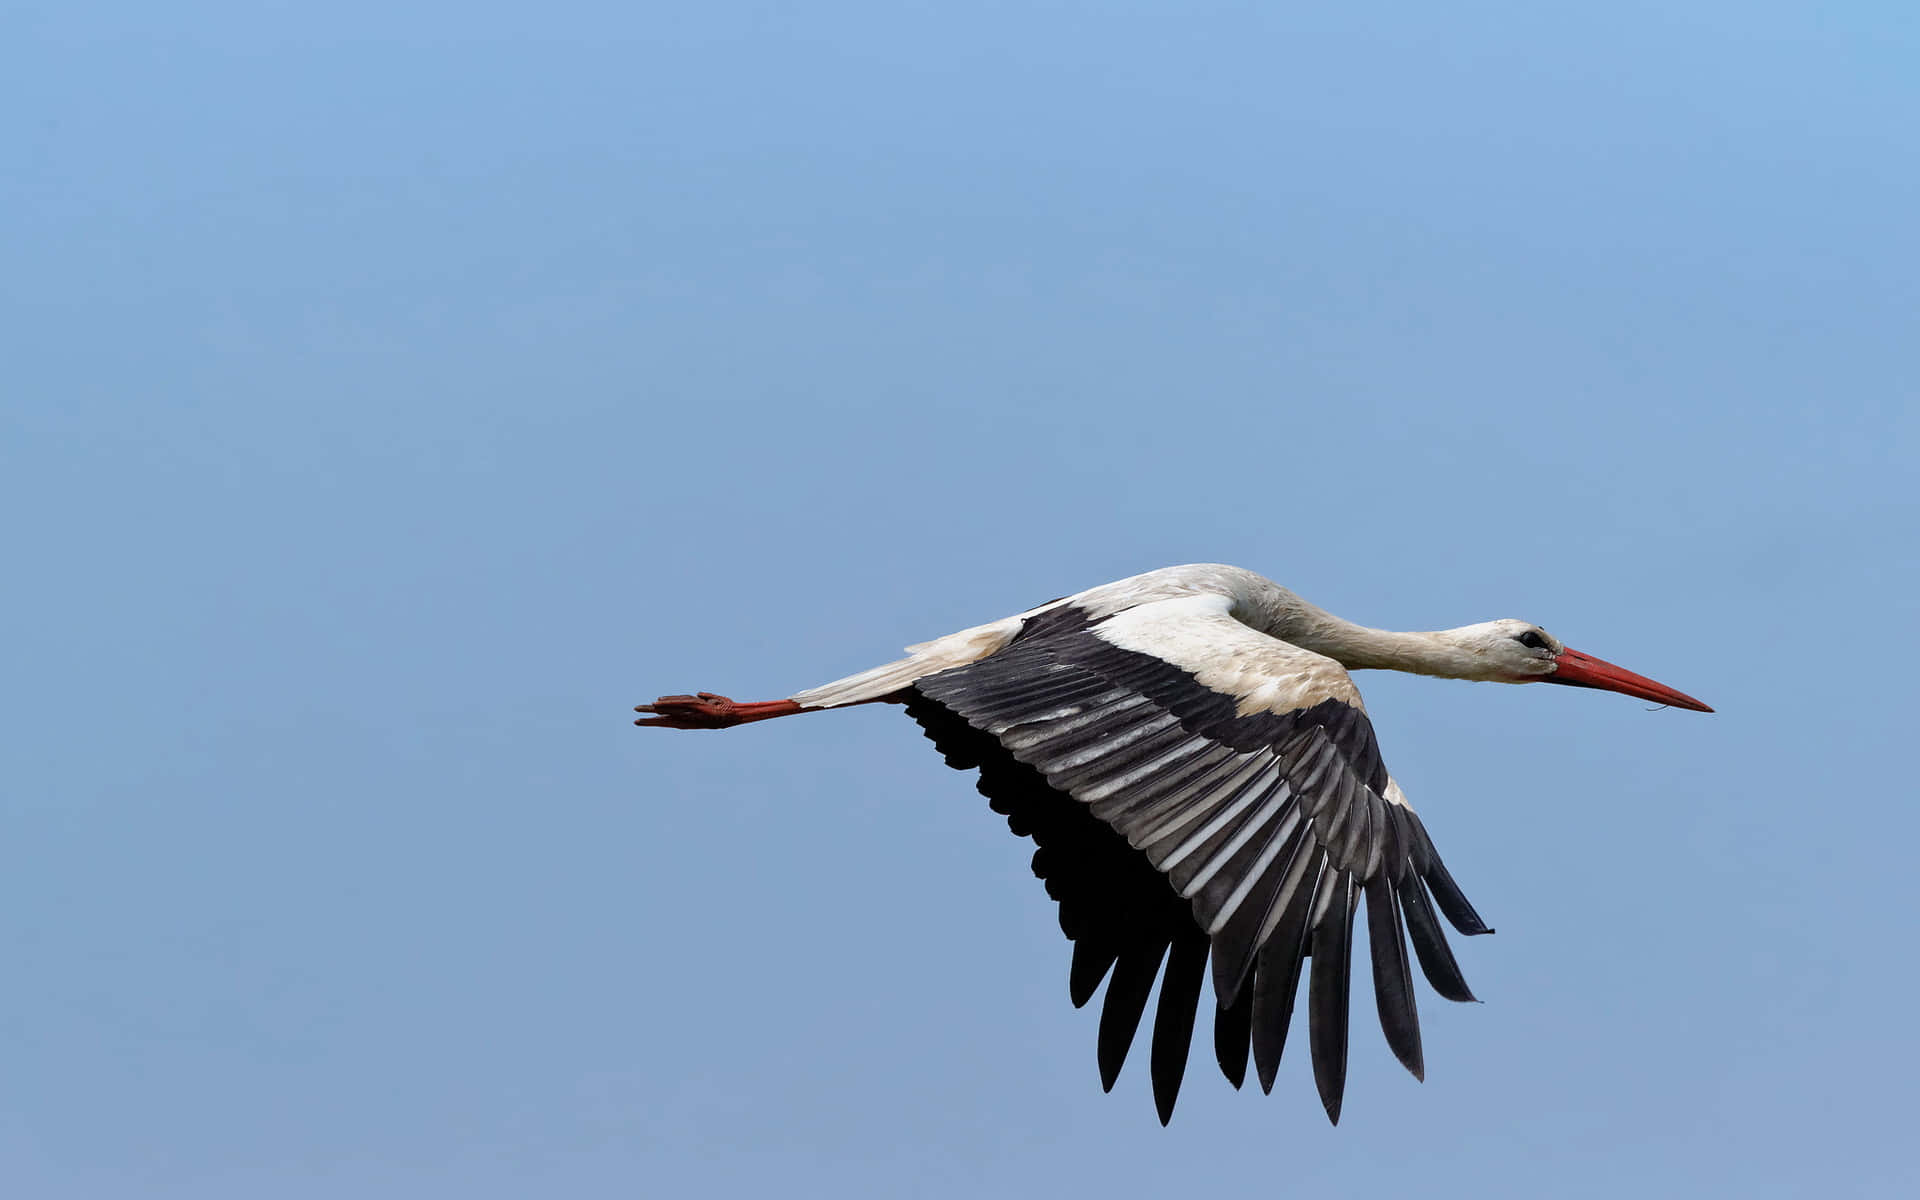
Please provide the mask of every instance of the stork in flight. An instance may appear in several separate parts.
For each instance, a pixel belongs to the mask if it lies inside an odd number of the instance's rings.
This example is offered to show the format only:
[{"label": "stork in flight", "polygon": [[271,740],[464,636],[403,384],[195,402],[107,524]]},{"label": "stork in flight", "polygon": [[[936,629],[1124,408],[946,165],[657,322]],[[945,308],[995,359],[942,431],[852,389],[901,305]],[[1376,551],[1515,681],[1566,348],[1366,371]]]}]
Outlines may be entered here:
[{"label": "stork in flight", "polygon": [[704,730],[871,702],[902,703],[953,768],[979,770],[978,788],[1015,832],[1038,843],[1032,866],[1060,907],[1060,926],[1073,945],[1069,998],[1079,1008],[1107,981],[1097,1040],[1101,1083],[1110,1091],[1136,1034],[1156,977],[1161,980],[1149,1062],[1159,1119],[1169,1121],[1186,1065],[1198,1003],[1211,956],[1216,1061],[1235,1088],[1243,1084],[1250,1051],[1263,1090],[1271,1091],[1307,958],[1307,1033],[1316,1085],[1330,1120],[1339,1121],[1347,1064],[1349,985],[1355,915],[1364,900],[1377,1012],[1390,1049],[1417,1079],[1425,1075],[1406,941],[1434,990],[1451,1001],[1473,1000],[1435,914],[1466,936],[1490,932],[1442,864],[1423,825],[1386,769],[1350,670],[1386,668],[1459,679],[1586,686],[1707,713],[1710,707],[1671,688],[1567,647],[1537,626],[1510,618],[1435,632],[1388,632],[1347,623],[1248,570],[1206,563],[1153,570],[909,648],[909,657],[771,702],[738,703],[714,694],[667,696],[637,708],[640,726]]}]

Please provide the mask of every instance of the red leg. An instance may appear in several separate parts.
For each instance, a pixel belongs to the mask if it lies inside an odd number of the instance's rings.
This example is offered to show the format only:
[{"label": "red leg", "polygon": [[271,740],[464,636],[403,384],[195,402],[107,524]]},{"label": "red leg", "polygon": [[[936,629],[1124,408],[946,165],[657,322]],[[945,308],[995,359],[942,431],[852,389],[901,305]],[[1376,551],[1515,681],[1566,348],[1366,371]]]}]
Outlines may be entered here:
[{"label": "red leg", "polygon": [[635,711],[653,716],[635,721],[635,725],[682,729],[718,729],[807,711],[791,700],[760,702],[739,702],[711,693],[702,692],[695,695],[662,696],[653,703],[636,706]]}]

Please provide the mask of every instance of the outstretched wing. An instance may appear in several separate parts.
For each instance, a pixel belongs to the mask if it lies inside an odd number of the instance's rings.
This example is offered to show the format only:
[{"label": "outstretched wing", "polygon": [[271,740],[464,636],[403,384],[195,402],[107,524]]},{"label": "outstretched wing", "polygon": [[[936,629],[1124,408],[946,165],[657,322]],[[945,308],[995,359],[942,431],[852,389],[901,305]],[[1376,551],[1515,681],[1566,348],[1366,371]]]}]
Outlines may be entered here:
[{"label": "outstretched wing", "polygon": [[1307,995],[1309,1041],[1316,1082],[1329,1117],[1337,1123],[1346,1073],[1349,972],[1355,913],[1364,898],[1378,1013],[1393,1053],[1419,1078],[1424,1072],[1406,940],[1435,990],[1451,1000],[1473,999],[1436,920],[1435,907],[1464,935],[1489,932],[1443,867],[1421,823],[1390,779],[1352,681],[1335,661],[1261,634],[1232,618],[1226,597],[1190,596],[1144,604],[1087,624],[1056,611],[983,660],[917,680],[908,707],[954,766],[980,768],[980,787],[1018,833],[1036,838],[1035,868],[1061,906],[1062,928],[1075,945],[1069,988],[1078,1006],[1108,977],[1098,1048],[1103,1082],[1110,1089],[1136,1032],[1155,978],[1166,963],[1152,1051],[1155,1096],[1164,1123],[1178,1094],[1208,955],[1217,999],[1215,1054],[1235,1087],[1243,1081],[1249,1048],[1263,1088],[1270,1090],[1281,1057],[1304,960],[1314,959]]}]

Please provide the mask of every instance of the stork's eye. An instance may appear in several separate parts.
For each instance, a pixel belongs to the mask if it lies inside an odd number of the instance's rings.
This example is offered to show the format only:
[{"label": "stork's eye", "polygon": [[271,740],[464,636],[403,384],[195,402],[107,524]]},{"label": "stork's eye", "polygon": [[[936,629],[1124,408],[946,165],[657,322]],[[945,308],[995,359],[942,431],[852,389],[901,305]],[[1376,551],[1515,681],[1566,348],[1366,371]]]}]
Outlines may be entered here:
[{"label": "stork's eye", "polygon": [[1548,648],[1548,643],[1540,632],[1533,630],[1528,630],[1514,639],[1524,646],[1531,649],[1541,649]]}]

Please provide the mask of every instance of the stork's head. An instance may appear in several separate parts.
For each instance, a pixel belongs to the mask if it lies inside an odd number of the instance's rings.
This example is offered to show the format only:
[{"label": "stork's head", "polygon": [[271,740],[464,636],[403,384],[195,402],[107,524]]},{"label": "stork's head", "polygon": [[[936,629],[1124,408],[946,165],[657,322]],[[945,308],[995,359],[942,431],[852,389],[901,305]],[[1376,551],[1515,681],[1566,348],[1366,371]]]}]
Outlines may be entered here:
[{"label": "stork's head", "polygon": [[1708,706],[1676,690],[1608,662],[1570,648],[1538,626],[1514,619],[1503,619],[1446,631],[1447,641],[1474,656],[1475,678],[1514,683],[1544,682],[1608,690],[1667,705],[1705,712],[1714,711]]}]

